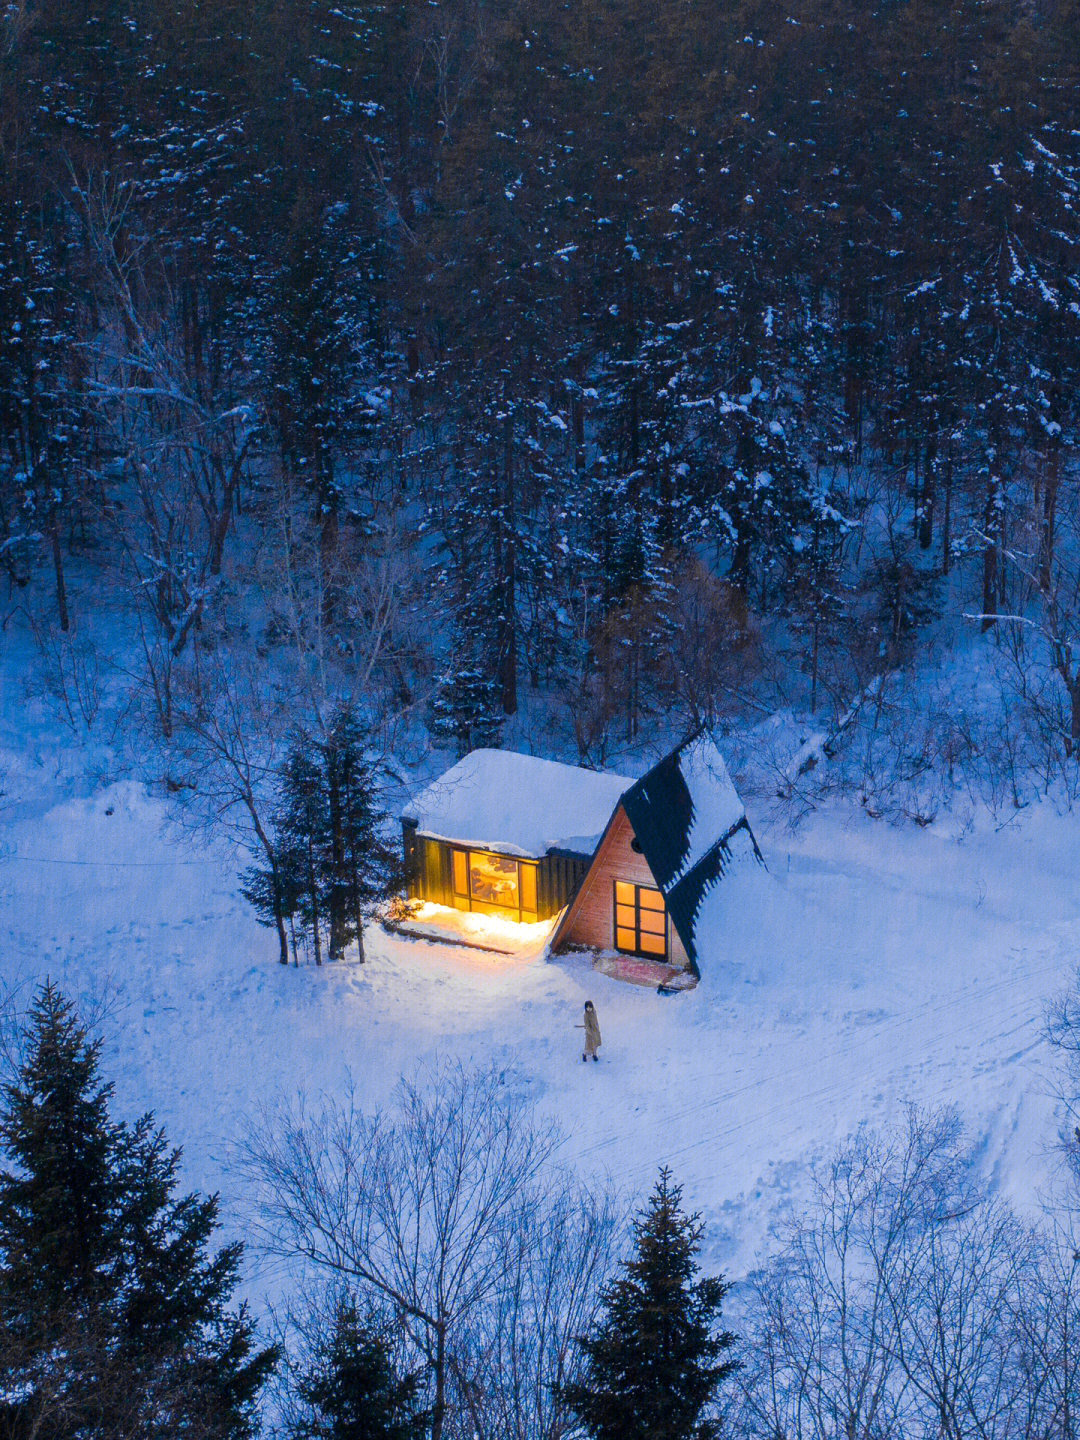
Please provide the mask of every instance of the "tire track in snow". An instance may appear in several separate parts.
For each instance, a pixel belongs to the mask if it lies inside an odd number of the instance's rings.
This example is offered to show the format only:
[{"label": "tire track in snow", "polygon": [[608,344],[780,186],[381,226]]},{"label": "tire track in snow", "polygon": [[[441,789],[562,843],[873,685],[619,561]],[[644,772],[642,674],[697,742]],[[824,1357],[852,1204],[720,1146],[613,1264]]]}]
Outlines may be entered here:
[{"label": "tire track in snow", "polygon": [[[907,1011],[894,1015],[818,1057],[818,1068],[872,1045],[879,1045],[891,1035],[912,1027],[929,1013],[948,1014],[970,1005],[973,999],[988,1000],[1017,987],[1015,975],[985,984],[974,982],[945,999],[932,998]],[[691,1109],[684,1105],[662,1112],[652,1111],[645,1123],[654,1131],[673,1129],[687,1116],[704,1117],[745,1097],[792,1081],[792,1066],[786,1066],[702,1101]],[[707,1147],[720,1147],[744,1131],[761,1125],[760,1114],[753,1114],[731,1124],[710,1130],[665,1152],[665,1161],[680,1160]],[[852,1088],[846,1075],[799,1093],[799,1118],[789,1130],[805,1130],[801,1117],[808,1106],[821,1105]],[[640,1129],[615,1131],[573,1153],[578,1161],[601,1155],[612,1148],[631,1147],[640,1140]],[[936,1032],[920,1051],[924,1063],[940,1048],[980,1029],[977,1019]],[[625,1182],[654,1171],[655,1162],[635,1161],[623,1167],[608,1167],[614,1178]],[[1025,975],[1032,980],[1061,974],[1066,964],[1059,958],[1026,970]],[[1005,1038],[1025,1028],[1031,1021],[1016,1023],[1014,1014],[1001,1032],[984,1035],[984,1044]],[[1036,1041],[1020,1053],[1028,1054],[1042,1042]]]}]

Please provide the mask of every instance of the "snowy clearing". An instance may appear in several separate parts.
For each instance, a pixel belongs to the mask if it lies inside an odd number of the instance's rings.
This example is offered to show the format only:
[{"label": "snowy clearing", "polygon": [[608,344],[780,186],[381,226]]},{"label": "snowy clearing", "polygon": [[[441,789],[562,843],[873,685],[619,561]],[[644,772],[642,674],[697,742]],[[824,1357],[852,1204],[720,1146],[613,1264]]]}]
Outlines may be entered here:
[{"label": "snowy clearing", "polygon": [[[560,1118],[570,1160],[639,1192],[668,1161],[710,1223],[711,1250],[735,1274],[764,1252],[770,1225],[802,1188],[807,1163],[864,1120],[886,1124],[906,1101],[956,1104],[984,1146],[988,1171],[1004,1195],[1030,1205],[1053,1173],[1054,1064],[1040,1033],[1045,1000],[1069,982],[1080,945],[1080,884],[1074,860],[1074,821],[1043,807],[996,831],[990,821],[963,836],[940,829],[893,829],[845,806],[818,812],[795,833],[753,817],[770,873],[748,871],[728,886],[726,953],[704,957],[698,989],[671,999],[598,975],[580,955],[551,961],[498,955],[370,931],[367,963],[284,970],[237,892],[237,859],[228,849],[192,848],[167,827],[167,805],[130,780],[79,797],[58,798],[55,782],[38,769],[36,805],[25,755],[0,857],[4,982],[25,987],[49,974],[82,1001],[105,1001],[106,1060],[124,1114],[152,1107],[185,1152],[188,1182],[224,1193],[231,1224],[243,1228],[242,1199],[231,1188],[227,1158],[248,1114],[281,1093],[337,1091],[352,1077],[371,1102],[387,1097],[398,1077],[437,1053],[499,1066]],[[576,1024],[586,997],[597,1005],[604,1042],[599,1066],[582,1066]]]}]

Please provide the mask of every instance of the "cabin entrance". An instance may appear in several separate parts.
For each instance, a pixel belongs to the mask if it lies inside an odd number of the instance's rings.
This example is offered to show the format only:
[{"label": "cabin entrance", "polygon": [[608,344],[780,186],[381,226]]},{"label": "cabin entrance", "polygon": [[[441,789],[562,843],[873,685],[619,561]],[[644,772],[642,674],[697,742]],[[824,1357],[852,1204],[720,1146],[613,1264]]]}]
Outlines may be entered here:
[{"label": "cabin entrance", "polygon": [[658,889],[616,879],[614,883],[614,924],[615,948],[621,952],[661,960],[666,959],[668,953],[666,908],[663,896]]},{"label": "cabin entrance", "polygon": [[456,909],[497,916],[525,923],[535,923],[538,919],[537,863],[491,852],[452,847],[451,859],[453,903]]}]

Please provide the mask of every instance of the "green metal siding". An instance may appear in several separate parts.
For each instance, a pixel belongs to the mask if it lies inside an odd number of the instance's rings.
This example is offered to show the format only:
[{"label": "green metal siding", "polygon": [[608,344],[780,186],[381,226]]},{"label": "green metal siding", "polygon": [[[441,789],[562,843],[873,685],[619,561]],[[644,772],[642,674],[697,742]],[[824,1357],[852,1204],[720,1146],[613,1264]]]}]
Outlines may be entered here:
[{"label": "green metal siding", "polygon": [[452,906],[453,901],[450,874],[450,847],[438,841],[418,835],[414,824],[403,822],[403,842],[406,878],[406,893],[409,898]]},{"label": "green metal siding", "polygon": [[541,918],[549,918],[557,913],[570,902],[582,883],[590,863],[590,859],[564,855],[547,855],[540,861],[538,879],[538,901]]}]

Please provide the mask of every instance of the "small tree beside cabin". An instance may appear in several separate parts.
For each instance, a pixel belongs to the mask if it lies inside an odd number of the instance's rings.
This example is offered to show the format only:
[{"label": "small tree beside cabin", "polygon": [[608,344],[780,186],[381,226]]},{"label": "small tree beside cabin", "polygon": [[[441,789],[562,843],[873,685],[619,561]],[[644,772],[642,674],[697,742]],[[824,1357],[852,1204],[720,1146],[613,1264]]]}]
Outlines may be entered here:
[{"label": "small tree beside cabin", "polygon": [[298,729],[278,778],[273,816],[273,863],[250,868],[243,877],[243,894],[254,907],[261,923],[272,927],[287,920],[295,961],[300,937],[310,943],[316,965],[321,963],[326,942],[331,960],[342,959],[349,944],[357,943],[359,961],[364,962],[364,924],[383,902],[399,892],[403,877],[399,852],[385,839],[386,812],[382,804],[377,770],[367,751],[364,733],[353,710],[342,708],[321,740]]}]

